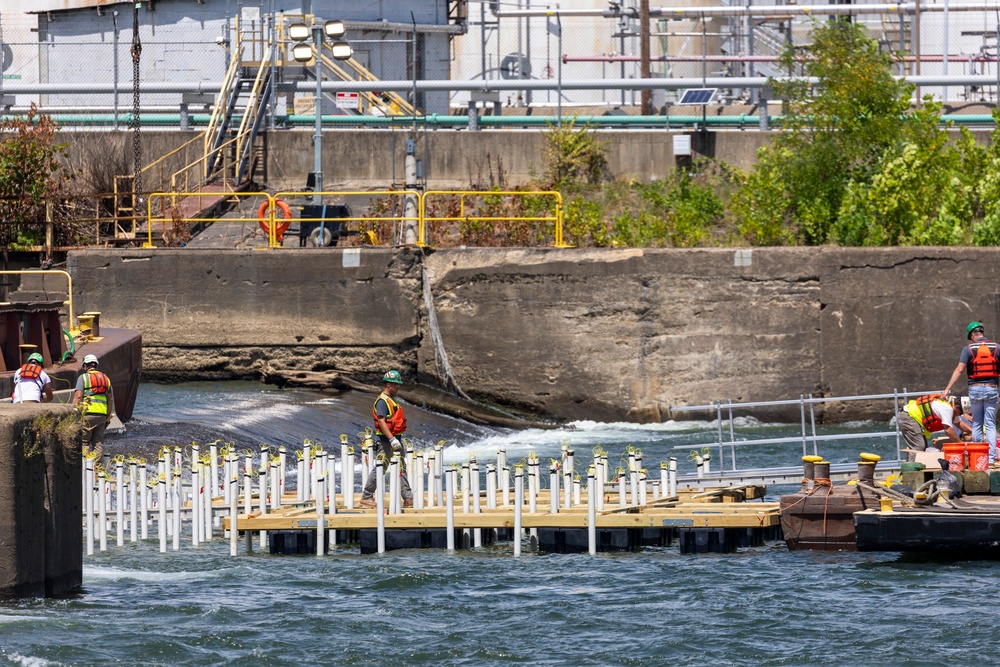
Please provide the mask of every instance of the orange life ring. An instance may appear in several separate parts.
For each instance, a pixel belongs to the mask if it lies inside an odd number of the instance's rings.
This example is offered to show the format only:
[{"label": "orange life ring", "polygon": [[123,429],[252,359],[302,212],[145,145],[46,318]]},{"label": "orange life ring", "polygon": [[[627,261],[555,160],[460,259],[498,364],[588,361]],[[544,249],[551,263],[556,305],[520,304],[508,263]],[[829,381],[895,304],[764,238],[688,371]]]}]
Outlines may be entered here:
[{"label": "orange life ring", "polygon": [[[283,214],[283,221],[276,225],[275,236],[277,242],[281,243],[283,239],[283,235],[290,225],[291,217],[291,211],[287,203],[280,199],[274,199],[275,206],[281,210]],[[270,206],[269,200],[264,200],[258,210],[259,224],[262,230],[269,234],[269,225],[268,210]]]}]

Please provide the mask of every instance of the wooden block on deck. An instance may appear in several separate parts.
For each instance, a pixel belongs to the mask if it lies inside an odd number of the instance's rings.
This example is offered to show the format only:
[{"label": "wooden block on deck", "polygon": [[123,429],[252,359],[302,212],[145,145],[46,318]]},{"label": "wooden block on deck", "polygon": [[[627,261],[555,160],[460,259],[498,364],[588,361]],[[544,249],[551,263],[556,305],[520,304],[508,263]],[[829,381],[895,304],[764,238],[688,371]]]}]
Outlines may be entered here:
[{"label": "wooden block on deck", "polygon": [[900,473],[900,483],[914,490],[918,488],[927,481],[933,478],[933,472],[929,472],[925,470],[920,471],[904,472]]},{"label": "wooden block on deck", "polygon": [[986,494],[990,492],[991,484],[989,471],[970,470],[965,472],[964,479],[964,493],[969,494]]}]

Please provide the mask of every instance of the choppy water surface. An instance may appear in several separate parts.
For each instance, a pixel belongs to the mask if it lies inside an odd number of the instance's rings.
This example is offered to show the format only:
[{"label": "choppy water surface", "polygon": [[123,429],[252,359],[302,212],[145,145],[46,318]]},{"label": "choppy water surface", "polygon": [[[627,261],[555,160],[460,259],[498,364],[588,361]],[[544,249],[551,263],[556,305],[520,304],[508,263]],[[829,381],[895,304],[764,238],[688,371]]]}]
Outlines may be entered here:
[{"label": "choppy water surface", "polygon": [[[161,556],[155,539],[85,558],[83,593],[70,599],[29,601],[0,606],[0,664],[31,665],[157,664],[222,665],[442,665],[521,664],[576,665],[848,664],[923,665],[994,662],[994,602],[1000,595],[1000,566],[992,562],[930,562],[887,554],[789,553],[780,542],[725,555],[681,556],[672,548],[599,556],[526,554],[515,561],[508,543],[466,552],[402,551],[363,557],[347,546],[327,556],[228,556],[228,541],[220,540]],[[222,439],[252,448],[259,442],[296,446],[306,437],[333,445],[341,432],[355,434],[368,423],[370,396],[270,390],[251,384],[199,384],[168,387],[144,385],[129,431],[112,445],[118,451],[154,451],[161,444]],[[642,449],[649,468],[675,452],[672,446],[711,440],[714,426],[707,423],[672,423],[650,426],[580,423],[572,429],[514,432],[481,428],[407,407],[413,437],[421,445],[449,438],[448,457],[458,462],[474,451],[482,462],[504,445],[512,462],[535,450],[544,458],[558,456],[560,443],[568,441],[582,459],[599,443],[615,457],[631,444]],[[802,449],[776,447],[739,454],[743,465],[789,465],[797,461]],[[823,452],[834,461],[851,461],[860,448],[888,454],[895,442],[839,443]],[[797,433],[797,427],[742,423],[739,430],[755,437]],[[839,429],[871,430],[872,423]]]}]

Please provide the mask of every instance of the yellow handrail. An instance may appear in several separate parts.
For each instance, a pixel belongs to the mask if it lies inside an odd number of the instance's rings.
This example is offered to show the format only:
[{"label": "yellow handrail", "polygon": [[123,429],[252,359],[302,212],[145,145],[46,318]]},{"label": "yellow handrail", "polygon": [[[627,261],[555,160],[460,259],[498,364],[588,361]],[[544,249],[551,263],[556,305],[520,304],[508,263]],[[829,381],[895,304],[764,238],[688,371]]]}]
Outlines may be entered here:
[{"label": "yellow handrail", "polygon": [[54,269],[42,269],[40,270],[4,270],[0,271],[0,275],[26,275],[51,274],[62,275],[66,277],[68,282],[67,293],[67,300],[62,303],[68,307],[68,313],[69,325],[71,334],[79,330],[73,328],[75,319],[74,315],[72,281],[72,277],[67,271]]},{"label": "yellow handrail", "polygon": [[[427,221],[465,221],[473,219],[480,221],[498,221],[502,220],[519,221],[534,221],[539,222],[552,221],[554,225],[553,247],[561,248],[570,247],[563,242],[563,205],[561,193],[557,191],[507,191],[495,190],[485,191],[463,190],[426,191],[420,196],[418,213],[420,221],[417,245],[427,246]],[[550,216],[468,216],[465,212],[465,199],[470,196],[487,197],[491,196],[538,197],[552,197],[555,205],[554,215]],[[438,196],[459,196],[459,216],[427,216],[427,199]]]}]

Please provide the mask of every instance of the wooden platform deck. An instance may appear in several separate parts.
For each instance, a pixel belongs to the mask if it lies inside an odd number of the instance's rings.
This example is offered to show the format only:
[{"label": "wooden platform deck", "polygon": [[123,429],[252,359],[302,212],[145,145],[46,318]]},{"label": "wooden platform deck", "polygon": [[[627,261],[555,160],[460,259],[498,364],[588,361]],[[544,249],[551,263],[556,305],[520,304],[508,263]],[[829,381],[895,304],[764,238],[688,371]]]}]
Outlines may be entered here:
[{"label": "wooden platform deck", "polygon": [[[618,503],[606,503],[604,511],[596,512],[596,528],[766,528],[780,525],[779,504],[775,502],[757,502],[764,494],[764,487],[750,486],[705,491],[694,489],[679,490],[677,496],[634,507],[619,508]],[[297,502],[291,497],[288,505],[267,514],[239,514],[236,527],[240,531],[262,531],[318,529],[315,502]],[[588,528],[587,496],[583,494],[582,503],[553,513],[539,495],[535,513],[528,512],[525,505],[521,523],[523,528]],[[511,505],[488,509],[484,506],[479,513],[463,513],[460,500],[454,510],[454,528],[459,529],[514,528],[515,507]],[[418,509],[408,508],[397,514],[385,514],[384,521],[385,529],[445,529],[447,525],[446,507],[437,507]],[[376,529],[379,518],[375,509],[357,508],[345,509],[342,498],[338,495],[336,515],[328,509],[324,512],[324,527],[331,530],[357,530]],[[229,530],[230,518],[224,517],[222,527]],[[224,508],[221,504],[213,504],[217,513]]]}]

